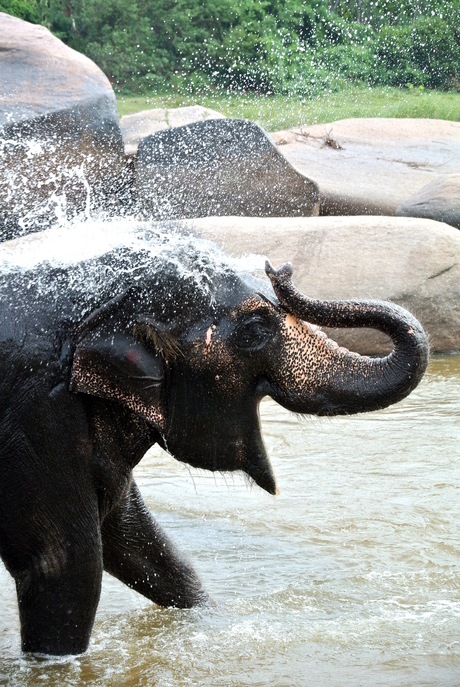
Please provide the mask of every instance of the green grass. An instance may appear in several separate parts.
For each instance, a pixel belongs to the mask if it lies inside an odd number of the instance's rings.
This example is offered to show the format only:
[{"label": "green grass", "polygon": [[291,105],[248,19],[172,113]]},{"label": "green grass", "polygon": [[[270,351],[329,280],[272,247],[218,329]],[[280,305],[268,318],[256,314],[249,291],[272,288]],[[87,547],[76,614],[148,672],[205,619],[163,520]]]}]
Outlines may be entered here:
[{"label": "green grass", "polygon": [[434,118],[447,120],[460,121],[460,92],[419,91],[415,89],[372,88],[352,86],[348,89],[332,93],[325,93],[310,100],[286,96],[224,95],[186,96],[168,94],[142,97],[138,96],[121,96],[117,98],[120,116],[151,108],[173,108],[196,104],[214,109],[230,117],[245,118],[255,121],[269,131],[277,131],[295,126],[333,121],[354,117],[395,117]]}]

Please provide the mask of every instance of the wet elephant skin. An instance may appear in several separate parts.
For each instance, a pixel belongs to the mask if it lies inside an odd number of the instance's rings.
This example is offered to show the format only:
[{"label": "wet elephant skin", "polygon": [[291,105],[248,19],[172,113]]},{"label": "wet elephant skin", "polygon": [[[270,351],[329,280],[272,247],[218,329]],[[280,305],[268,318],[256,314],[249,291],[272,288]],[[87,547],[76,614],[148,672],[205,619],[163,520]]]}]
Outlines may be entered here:
[{"label": "wet elephant skin", "polygon": [[[151,445],[158,443],[179,460],[209,470],[241,470],[269,493],[276,493],[276,482],[261,437],[258,410],[260,399],[267,394],[294,412],[335,415],[373,410],[401,399],[418,383],[427,365],[428,348],[422,328],[410,314],[390,304],[376,302],[318,303],[299,294],[291,282],[292,271],[286,265],[278,271],[266,266],[271,283],[237,271],[220,256],[214,261],[191,241],[173,257],[121,245],[95,258],[63,265],[42,262],[29,269],[12,269],[0,275],[0,554],[16,583],[24,651],[51,654],[77,654],[87,649],[99,597],[103,568],[159,605],[186,608],[210,601],[193,567],[177,550],[145,506],[131,473]],[[376,327],[389,334],[395,343],[393,353],[385,359],[370,360],[337,347],[315,324]]]}]

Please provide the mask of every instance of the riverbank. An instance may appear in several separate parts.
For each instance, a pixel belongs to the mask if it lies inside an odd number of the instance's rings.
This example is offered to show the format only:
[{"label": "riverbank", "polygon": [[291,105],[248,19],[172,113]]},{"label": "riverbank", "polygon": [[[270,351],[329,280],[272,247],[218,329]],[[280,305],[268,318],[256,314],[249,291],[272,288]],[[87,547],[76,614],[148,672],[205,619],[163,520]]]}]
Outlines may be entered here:
[{"label": "riverbank", "polygon": [[331,93],[326,92],[312,99],[284,96],[257,96],[250,93],[242,95],[198,94],[192,95],[167,94],[146,96],[117,96],[119,117],[150,108],[176,108],[196,104],[214,109],[229,117],[249,119],[258,123],[268,131],[276,131],[302,125],[322,123],[355,117],[427,118],[460,121],[460,93],[412,89],[353,87],[345,90]]}]

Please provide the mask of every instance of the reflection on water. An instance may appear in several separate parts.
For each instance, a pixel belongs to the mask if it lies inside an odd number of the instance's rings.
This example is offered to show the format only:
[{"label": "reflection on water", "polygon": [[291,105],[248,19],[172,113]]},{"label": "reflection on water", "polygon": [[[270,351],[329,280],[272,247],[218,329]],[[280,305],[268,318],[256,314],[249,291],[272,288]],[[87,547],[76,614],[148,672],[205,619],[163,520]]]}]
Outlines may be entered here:
[{"label": "reflection on water", "polygon": [[180,547],[190,556],[218,605],[210,610],[188,611],[160,609],[106,575],[90,651],[81,658],[42,661],[21,657],[14,585],[4,569],[0,569],[0,684],[11,685],[189,685],[289,686],[296,685],[449,686],[460,685],[460,356],[434,358],[420,387],[400,405],[369,415],[330,419],[298,419],[270,401],[263,401],[261,411],[265,438],[282,493],[276,499],[246,485],[242,477],[193,471],[154,448],[136,470],[138,482],[149,506]]}]

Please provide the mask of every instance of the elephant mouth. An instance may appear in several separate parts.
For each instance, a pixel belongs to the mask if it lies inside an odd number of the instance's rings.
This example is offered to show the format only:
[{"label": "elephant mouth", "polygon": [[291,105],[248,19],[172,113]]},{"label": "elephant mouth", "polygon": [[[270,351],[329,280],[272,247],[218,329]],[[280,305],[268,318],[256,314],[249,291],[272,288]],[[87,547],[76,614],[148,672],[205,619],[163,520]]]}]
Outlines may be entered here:
[{"label": "elephant mouth", "polygon": [[256,462],[248,462],[243,470],[250,478],[253,481],[261,488],[272,495],[277,495],[279,492],[273,470],[267,455],[263,460],[260,459]]},{"label": "elephant mouth", "polygon": [[213,472],[236,471],[242,471],[253,482],[270,494],[276,495],[278,491],[275,476],[259,431],[252,436],[248,442],[241,438],[234,442],[228,442],[224,451],[222,448],[224,437],[213,445],[201,446],[199,451],[197,446],[193,451],[187,450],[182,446],[178,446],[174,441],[164,442],[164,447],[173,457],[194,467],[209,470]]},{"label": "elephant mouth", "polygon": [[[275,476],[266,451],[261,432],[259,409],[259,403],[252,401],[249,407],[240,407],[237,413],[238,417],[228,417],[225,413],[219,414],[221,422],[216,422],[215,413],[208,413],[204,421],[202,416],[200,421],[194,416],[181,415],[182,422],[178,423],[176,417],[173,422],[169,422],[163,439],[163,447],[177,460],[198,468],[209,470],[213,472],[241,471],[247,475],[250,480],[272,495],[278,494]],[[179,424],[183,431],[176,430]]]},{"label": "elephant mouth", "polygon": [[245,474],[256,484],[261,488],[270,494],[275,495],[279,493],[274,472],[267,454],[266,448],[262,437],[259,406],[261,398],[267,394],[263,390],[266,385],[259,385],[256,395],[258,400],[255,407],[255,413],[252,418],[252,422],[245,434],[245,438],[242,442],[241,453],[241,460]]}]

